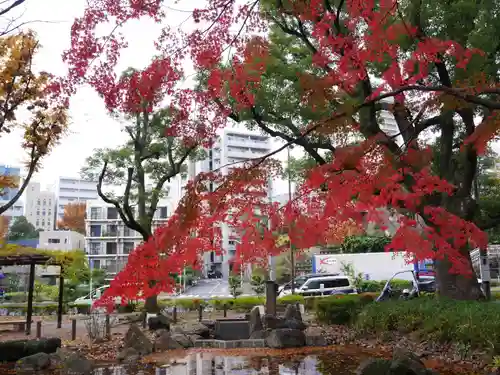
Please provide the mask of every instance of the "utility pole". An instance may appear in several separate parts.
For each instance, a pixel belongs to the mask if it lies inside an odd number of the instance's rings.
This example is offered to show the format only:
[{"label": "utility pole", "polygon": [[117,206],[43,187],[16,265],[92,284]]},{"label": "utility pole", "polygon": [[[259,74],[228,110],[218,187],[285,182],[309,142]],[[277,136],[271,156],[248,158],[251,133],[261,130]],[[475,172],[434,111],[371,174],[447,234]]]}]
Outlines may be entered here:
[{"label": "utility pole", "polygon": [[[291,259],[291,293],[295,295],[295,281],[294,283],[295,275],[295,266],[294,251],[292,243],[290,237],[291,225],[288,229],[290,257]],[[287,149],[287,156],[288,178],[288,192],[289,204],[292,205],[292,188],[291,175],[290,160],[291,162],[290,150],[292,146],[290,145]]]}]

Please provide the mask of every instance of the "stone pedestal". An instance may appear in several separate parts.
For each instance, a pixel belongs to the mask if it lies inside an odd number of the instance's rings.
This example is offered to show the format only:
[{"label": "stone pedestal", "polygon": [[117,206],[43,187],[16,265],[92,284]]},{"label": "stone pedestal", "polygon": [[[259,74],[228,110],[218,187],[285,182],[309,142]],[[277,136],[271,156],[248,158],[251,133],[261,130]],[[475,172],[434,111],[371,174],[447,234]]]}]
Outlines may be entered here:
[{"label": "stone pedestal", "polygon": [[266,284],[266,314],[274,315],[275,317],[276,313],[277,293],[278,290],[277,285],[274,281],[267,281]]}]

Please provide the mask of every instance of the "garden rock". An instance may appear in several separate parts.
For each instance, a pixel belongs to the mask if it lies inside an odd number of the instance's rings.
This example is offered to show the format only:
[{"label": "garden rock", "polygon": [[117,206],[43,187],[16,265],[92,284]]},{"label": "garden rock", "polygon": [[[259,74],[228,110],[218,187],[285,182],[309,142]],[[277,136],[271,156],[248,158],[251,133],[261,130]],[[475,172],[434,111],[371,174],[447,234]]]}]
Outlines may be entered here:
[{"label": "garden rock", "polygon": [[30,372],[44,370],[49,368],[51,363],[49,354],[43,353],[38,353],[25,357],[19,360],[16,364],[16,373],[22,374]]},{"label": "garden rock", "polygon": [[61,347],[61,338],[43,338],[38,340],[15,340],[0,342],[0,362],[13,362],[38,353],[44,353],[48,354],[56,352],[57,349]]},{"label": "garden rock", "polygon": [[284,318],[280,318],[275,316],[271,314],[265,314],[262,318],[262,324],[264,329],[270,329],[268,330],[279,329],[288,328],[286,321]]},{"label": "garden rock", "polygon": [[125,336],[124,343],[125,348],[133,348],[141,355],[145,355],[149,354],[153,352],[153,345],[143,332],[139,328],[136,324],[131,324]]},{"label": "garden rock", "polygon": [[249,327],[250,337],[254,332],[258,331],[262,331],[263,330],[263,326],[260,313],[260,309],[259,306],[254,306],[250,312],[249,317]]},{"label": "garden rock", "polygon": [[148,324],[149,330],[153,330],[155,331],[160,329],[164,329],[169,330],[170,328],[170,322],[169,318],[164,315],[160,314],[159,314],[155,317],[150,317],[148,320]]},{"label": "garden rock", "polygon": [[356,375],[389,375],[389,370],[391,366],[391,361],[389,360],[371,358],[373,359],[368,359],[362,362],[356,371]]},{"label": "garden rock", "polygon": [[157,351],[173,350],[178,349],[183,349],[182,345],[177,342],[178,341],[173,340],[171,336],[172,334],[168,332],[165,332],[155,340],[154,346],[154,350]]},{"label": "garden rock", "polygon": [[306,334],[305,336],[306,338],[306,346],[319,347],[327,346],[327,342],[325,337],[320,335],[310,335]]},{"label": "garden rock", "polygon": [[251,333],[249,339],[264,339],[269,335],[269,331],[265,330],[258,330],[260,331],[255,331]]},{"label": "garden rock", "polygon": [[285,320],[294,320],[302,322],[303,320],[302,315],[299,310],[297,305],[293,304],[290,304],[286,306],[286,307],[284,315]]},{"label": "garden rock", "polygon": [[[60,349],[55,353],[54,359],[57,358],[58,360],[57,368],[59,369],[61,374],[68,375],[92,375],[94,365],[93,362],[87,359],[78,353],[72,352],[66,350]],[[53,358],[51,356],[51,368]]]},{"label": "garden rock", "polygon": [[306,340],[304,332],[300,330],[296,330],[284,328],[276,329],[271,331],[265,340],[267,346],[271,348],[292,348],[305,346]]},{"label": "garden rock", "polygon": [[390,373],[396,375],[400,373],[404,373],[410,375],[427,375],[429,374],[428,370],[418,356],[404,349],[400,348],[396,348],[393,353],[393,357],[391,363],[390,369]]},{"label": "garden rock", "polygon": [[172,333],[177,333],[184,334],[189,336],[194,335],[198,335],[204,338],[205,339],[209,339],[210,337],[210,330],[206,325],[199,323],[190,323],[192,324],[188,324],[181,326],[176,326],[171,329]]},{"label": "garden rock", "polygon": [[184,348],[188,348],[193,346],[193,343],[189,336],[185,334],[177,333],[175,333],[171,335],[172,340],[176,341],[176,342]]},{"label": "garden rock", "polygon": [[116,358],[118,362],[123,363],[121,362],[128,363],[134,363],[138,362],[140,358],[140,354],[133,348],[125,348],[117,354]]}]

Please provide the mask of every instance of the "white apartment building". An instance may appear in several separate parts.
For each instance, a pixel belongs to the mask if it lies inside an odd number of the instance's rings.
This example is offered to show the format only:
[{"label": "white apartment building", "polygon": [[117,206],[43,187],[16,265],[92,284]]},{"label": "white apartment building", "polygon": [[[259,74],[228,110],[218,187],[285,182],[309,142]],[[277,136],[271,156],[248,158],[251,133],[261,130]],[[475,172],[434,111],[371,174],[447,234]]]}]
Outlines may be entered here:
[{"label": "white apartment building", "polygon": [[[12,224],[12,218],[22,216],[23,214],[23,203],[21,199],[19,199],[8,209],[1,215],[7,217],[10,221]],[[14,196],[18,193],[19,190],[18,186],[14,188],[6,188],[2,189],[2,193],[0,196],[0,207],[5,205],[9,203]],[[0,175],[5,176],[11,176],[19,178],[19,186],[21,183],[21,169],[18,167],[9,166],[5,165],[0,165]]]},{"label": "white apartment building", "polygon": [[36,182],[30,182],[26,190],[26,195],[25,216],[30,223],[37,229],[40,229],[46,231],[54,230],[56,224],[55,219],[56,213],[55,209],[56,201],[54,192],[50,191],[42,191],[40,183]]},{"label": "white apartment building", "polygon": [[79,203],[96,200],[98,199],[98,195],[96,186],[98,182],[83,180],[83,179],[67,177],[60,177],[58,181],[57,188],[56,222],[62,219],[64,214],[64,207],[70,203]]},{"label": "white apartment building", "polygon": [[[199,161],[188,167],[189,172],[188,175],[193,176],[199,173],[214,170],[221,170],[223,174],[227,174],[231,168],[243,166],[243,162],[261,157],[272,151],[271,138],[268,136],[246,130],[240,130],[232,128],[225,128],[210,150],[206,150],[209,158]],[[221,272],[224,278],[228,278],[230,271],[229,261],[234,256],[238,239],[236,233],[232,231],[226,224],[222,227],[223,237],[223,248],[226,252],[218,256],[213,252],[203,254],[204,271],[205,276],[211,270]],[[271,195],[272,188],[270,183],[269,190]]]},{"label": "white apartment building", "polygon": [[[86,226],[85,247],[88,257],[94,268],[106,269],[109,279],[111,279],[125,266],[128,256],[143,240],[139,233],[126,227],[120,217],[117,210],[114,206],[107,204],[101,200],[97,200],[87,202],[87,212]],[[172,212],[172,205],[169,200],[164,199],[159,204],[153,220],[153,231],[166,223]]]}]

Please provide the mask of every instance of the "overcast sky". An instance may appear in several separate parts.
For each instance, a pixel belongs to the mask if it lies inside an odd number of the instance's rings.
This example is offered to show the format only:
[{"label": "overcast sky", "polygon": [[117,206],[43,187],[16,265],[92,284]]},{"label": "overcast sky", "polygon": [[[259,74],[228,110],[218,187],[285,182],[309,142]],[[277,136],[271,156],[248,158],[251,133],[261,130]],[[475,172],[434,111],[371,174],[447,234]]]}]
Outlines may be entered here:
[{"label": "overcast sky", "polygon": [[[44,161],[41,169],[32,179],[46,185],[55,183],[59,176],[77,177],[86,157],[92,154],[93,149],[101,147],[112,147],[121,143],[125,139],[120,130],[120,125],[110,118],[107,114],[102,101],[92,89],[83,86],[71,100],[70,111],[71,120],[70,133]],[[42,47],[35,59],[35,69],[48,71],[58,75],[63,75],[66,69],[61,57],[62,52],[70,46],[70,29],[74,18],[83,14],[85,0],[27,0],[24,6],[20,7],[18,14],[22,15],[21,22],[31,22],[26,26],[36,31]],[[154,52],[153,42],[159,34],[160,26],[146,20],[128,23],[124,31],[130,46],[122,54],[118,68],[119,72],[130,66],[140,68],[146,66]],[[21,133],[0,136],[1,164],[19,166],[26,160],[23,151],[20,147]],[[190,21],[182,22],[189,17],[189,13],[168,9],[168,23],[173,26],[181,24],[184,30],[190,27]],[[183,10],[193,9],[200,0],[189,0],[171,6]],[[278,190],[286,189],[286,184],[278,184]],[[287,153],[282,153],[279,157],[284,160]]]}]

